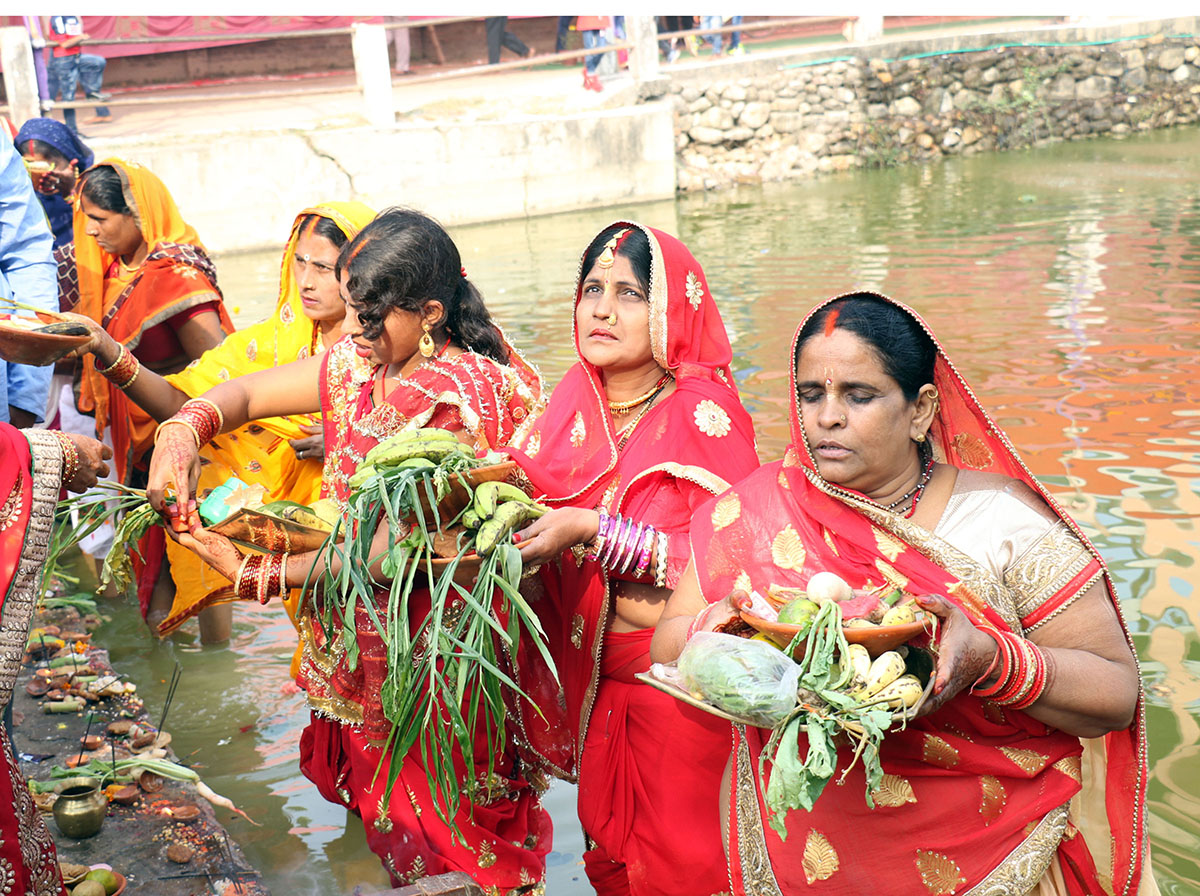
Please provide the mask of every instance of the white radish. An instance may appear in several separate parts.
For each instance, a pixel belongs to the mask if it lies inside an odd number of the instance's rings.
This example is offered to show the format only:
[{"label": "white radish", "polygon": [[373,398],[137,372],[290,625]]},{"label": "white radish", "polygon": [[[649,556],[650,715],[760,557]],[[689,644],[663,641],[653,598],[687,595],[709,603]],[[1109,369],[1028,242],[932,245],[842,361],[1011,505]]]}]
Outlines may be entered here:
[{"label": "white radish", "polygon": [[865,646],[858,644],[851,644],[847,646],[846,658],[853,670],[853,675],[850,686],[852,690],[863,687],[866,683],[871,668],[871,659]]},{"label": "white radish", "polygon": [[822,571],[815,574],[810,580],[806,589],[809,599],[820,602],[849,600],[853,595],[852,589],[841,577],[834,573],[826,571]]},{"label": "white radish", "polygon": [[873,701],[885,703],[889,708],[896,709],[909,708],[913,706],[919,701],[924,689],[919,680],[911,674],[901,676],[874,695]]},{"label": "white radish", "polygon": [[195,786],[199,794],[213,805],[228,809],[246,819],[247,821],[256,826],[262,826],[257,822],[253,821],[246,813],[236,807],[232,801],[225,797],[218,794],[201,781],[196,781]]}]

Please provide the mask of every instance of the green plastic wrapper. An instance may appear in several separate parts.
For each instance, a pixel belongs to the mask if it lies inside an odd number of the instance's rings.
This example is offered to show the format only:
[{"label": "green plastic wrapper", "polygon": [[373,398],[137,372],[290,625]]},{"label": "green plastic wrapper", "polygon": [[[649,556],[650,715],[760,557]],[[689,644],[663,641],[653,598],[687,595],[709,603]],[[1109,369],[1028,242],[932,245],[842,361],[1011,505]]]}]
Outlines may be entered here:
[{"label": "green plastic wrapper", "polygon": [[728,713],[746,719],[758,727],[771,728],[783,720],[796,707],[800,668],[792,659],[771,644],[716,632],[699,632],[690,639],[678,659],[678,670],[683,683],[691,692]]}]

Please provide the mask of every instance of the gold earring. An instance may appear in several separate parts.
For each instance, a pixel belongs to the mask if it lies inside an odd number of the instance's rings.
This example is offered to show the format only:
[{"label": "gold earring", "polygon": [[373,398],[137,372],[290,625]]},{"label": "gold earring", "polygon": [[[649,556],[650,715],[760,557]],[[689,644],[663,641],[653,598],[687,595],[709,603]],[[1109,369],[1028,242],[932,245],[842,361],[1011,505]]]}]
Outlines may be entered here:
[{"label": "gold earring", "polygon": [[925,441],[926,437],[925,433],[919,433],[914,437],[914,441],[918,443],[922,443]]},{"label": "gold earring", "polygon": [[426,358],[432,357],[434,355],[436,348],[434,341],[431,335],[431,326],[428,321],[424,321],[422,325],[424,332],[419,342],[418,347],[421,354]]}]

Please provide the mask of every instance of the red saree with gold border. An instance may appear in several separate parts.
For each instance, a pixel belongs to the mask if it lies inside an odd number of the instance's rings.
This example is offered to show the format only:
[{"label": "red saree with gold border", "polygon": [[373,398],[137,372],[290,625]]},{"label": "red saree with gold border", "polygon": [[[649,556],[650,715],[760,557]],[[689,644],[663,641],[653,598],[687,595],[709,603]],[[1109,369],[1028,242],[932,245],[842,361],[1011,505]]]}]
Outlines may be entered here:
[{"label": "red saree with gold border", "polygon": [[[886,775],[868,810],[861,763],[840,786],[828,785],[811,812],[788,812],[786,841],[768,826],[758,762],[769,732],[735,725],[729,842],[734,892],[762,896],[797,893],[854,894],[883,890],[897,894],[1016,894],[1033,890],[1056,858],[1066,893],[1135,895],[1148,875],[1145,818],[1146,767],[1142,699],[1132,727],[1087,741],[1051,728],[1023,713],[963,692],[937,712],[887,734],[879,754]],[[979,627],[1022,633],[1065,607],[1095,582],[1102,581],[1119,616],[1120,609],[1103,561],[1078,528],[1026,468],[1002,431],[989,417],[939,345],[934,375],[941,403],[929,435],[938,460],[964,468],[1005,474],[1030,486],[1074,535],[1070,562],[1055,571],[1055,586],[1041,605],[1015,613],[1005,584],[931,533],[820,477],[803,436],[796,391],[793,341],[791,443],[783,461],[767,465],[702,509],[693,522],[694,559],[705,598],[713,603],[737,588],[803,587],[818,570],[835,571],[855,588],[899,587],[913,594],[945,594]],[[840,749],[838,769],[849,765],[850,750]]]},{"label": "red saree with gold border", "polygon": [[[609,633],[613,582],[603,565],[568,550],[557,564],[545,564],[526,590],[545,627],[565,693],[565,716],[543,700],[544,718],[523,713],[530,743],[561,777],[579,776],[579,817],[593,845],[584,856],[589,878],[599,894],[633,893],[642,896],[677,893],[682,879],[697,896],[728,890],[717,807],[721,770],[730,745],[727,726],[638,682],[633,675],[648,670],[651,630]],[[643,230],[651,246],[649,301],[651,348],[657,364],[675,374],[675,391],[651,407],[622,446],[605,396],[600,371],[580,357],[552,394],[547,410],[519,451],[511,452],[547,505],[604,508],[652,525],[668,535],[667,588],[674,587],[690,556],[689,525],[694,508],[758,466],[752,427],[728,368],[732,353],[726,331],[699,264],[680,241],[663,232],[629,222],[617,222]],[[687,771],[686,785],[658,764],[663,754]],[[553,736],[564,729],[575,734],[570,745]],[[580,271],[574,299],[578,305],[585,271]],[[648,584],[652,579],[626,573],[623,578]]]},{"label": "red saree with gold border", "polygon": [[[301,769],[326,798],[361,816],[370,848],[380,857],[396,886],[410,884],[422,876],[464,871],[492,894],[504,894],[541,882],[552,839],[551,819],[540,804],[539,791],[513,749],[489,764],[486,735],[478,733],[476,756],[453,756],[461,780],[473,780],[485,797],[461,808],[456,820],[463,836],[460,840],[436,816],[419,744],[412,746],[388,803],[383,800],[387,774],[374,775],[385,755],[380,746],[391,729],[378,697],[388,669],[384,644],[362,605],[356,609],[358,664],[351,670],[340,634],[327,643],[309,605],[302,604],[297,620],[303,651],[298,680],[305,689],[313,717],[301,738]],[[514,351],[508,367],[473,353],[426,361],[376,406],[371,391],[378,371],[359,359],[349,338],[329,349],[322,362],[321,390],[327,440],[323,494],[346,504],[349,478],[370,448],[399,430],[435,427],[468,432],[479,451],[502,447],[533,420],[542,407],[541,381]],[[415,588],[410,597],[414,630],[430,607],[429,591]],[[376,597],[386,609],[388,590],[380,590]]]},{"label": "red saree with gold border", "polygon": [[[41,430],[19,430],[6,423],[0,423],[0,708],[9,705],[38,597],[37,587],[46,555],[62,480],[62,449],[55,436]],[[7,733],[0,726],[0,891],[27,896],[65,896],[53,840],[35,805],[16,761]]]}]

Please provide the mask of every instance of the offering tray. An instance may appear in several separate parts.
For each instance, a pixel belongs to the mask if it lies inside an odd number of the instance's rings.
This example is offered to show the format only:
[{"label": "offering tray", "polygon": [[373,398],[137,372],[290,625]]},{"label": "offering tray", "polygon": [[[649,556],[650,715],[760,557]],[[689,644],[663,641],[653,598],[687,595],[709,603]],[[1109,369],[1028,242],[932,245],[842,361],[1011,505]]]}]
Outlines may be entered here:
[{"label": "offering tray", "polygon": [[[843,627],[843,632],[848,643],[861,644],[867,648],[869,654],[874,657],[900,646],[923,632],[928,630],[924,622],[917,621],[912,623],[885,626],[879,625],[856,627]],[[801,629],[801,625],[781,623],[766,619],[745,609],[739,613],[742,620],[757,630],[771,636],[786,645]]]},{"label": "offering tray", "polygon": [[[634,676],[639,680],[689,705],[731,722],[754,727],[761,727],[758,723],[745,717],[729,713],[706,701],[693,695],[678,678],[677,667],[673,664],[668,665],[654,664],[666,673],[665,677],[658,677],[650,672],[638,673]],[[934,677],[931,675],[919,700],[911,707],[892,713],[893,721],[906,722],[913,719],[932,692]]]},{"label": "offering tray", "polygon": [[298,553],[315,550],[324,543],[330,533],[254,510],[243,508],[238,510],[221,522],[210,527],[210,530],[244,546],[268,553]]},{"label": "offering tray", "polygon": [[90,335],[72,335],[36,332],[36,328],[55,323],[74,323],[68,319],[55,313],[38,311],[35,317],[25,317],[6,312],[0,312],[0,358],[13,363],[35,366],[49,366],[89,341]]}]

